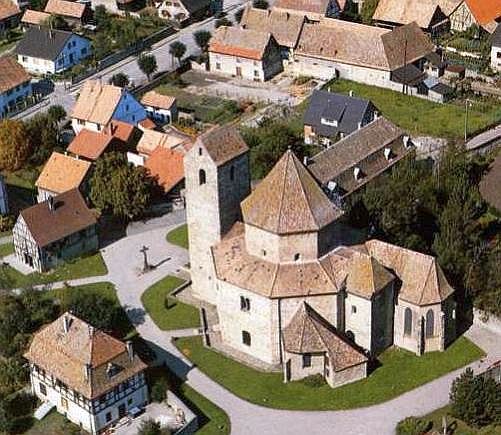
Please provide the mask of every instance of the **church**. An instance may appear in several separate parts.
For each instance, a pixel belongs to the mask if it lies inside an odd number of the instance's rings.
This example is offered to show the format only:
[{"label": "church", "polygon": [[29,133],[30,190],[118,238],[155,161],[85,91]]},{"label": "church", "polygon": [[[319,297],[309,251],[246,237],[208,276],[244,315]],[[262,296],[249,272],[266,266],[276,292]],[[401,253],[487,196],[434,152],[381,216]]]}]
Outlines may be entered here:
[{"label": "church", "polygon": [[307,167],[288,149],[265,178],[251,191],[248,147],[233,126],[216,127],[202,135],[185,157],[186,199],[193,295],[200,300],[207,344],[240,361],[265,370],[282,370],[285,382],[320,374],[332,388],[367,377],[369,362],[389,346],[396,346],[420,355],[426,352],[443,350],[456,337],[454,289],[450,286],[435,258],[374,239],[365,241],[357,239],[345,220],[342,208],[332,202]]}]

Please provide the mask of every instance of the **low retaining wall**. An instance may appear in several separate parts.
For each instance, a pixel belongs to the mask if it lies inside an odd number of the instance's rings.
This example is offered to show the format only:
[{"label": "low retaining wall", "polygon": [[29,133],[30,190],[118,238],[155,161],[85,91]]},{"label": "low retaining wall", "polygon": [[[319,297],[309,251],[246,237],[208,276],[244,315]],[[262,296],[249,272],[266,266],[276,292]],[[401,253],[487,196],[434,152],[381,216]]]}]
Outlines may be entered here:
[{"label": "low retaining wall", "polygon": [[501,319],[491,314],[487,315],[483,310],[474,309],[474,317],[473,322],[475,325],[483,327],[497,334],[501,334]]},{"label": "low retaining wall", "polygon": [[170,389],[167,393],[167,402],[175,411],[180,410],[184,413],[185,424],[179,429],[173,435],[187,435],[194,434],[198,429],[198,420],[196,414],[187,407],[182,400],[177,397]]}]

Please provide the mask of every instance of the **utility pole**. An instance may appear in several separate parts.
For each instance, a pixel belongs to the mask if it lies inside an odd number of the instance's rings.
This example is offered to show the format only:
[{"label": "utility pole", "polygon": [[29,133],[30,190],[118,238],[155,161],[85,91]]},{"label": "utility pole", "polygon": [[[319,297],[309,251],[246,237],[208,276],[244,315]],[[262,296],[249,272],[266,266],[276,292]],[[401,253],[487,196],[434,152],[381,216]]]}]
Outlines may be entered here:
[{"label": "utility pole", "polygon": [[467,98],[465,101],[465,117],[464,136],[465,145],[467,141],[468,130],[468,126],[469,108],[472,101],[471,100]]}]

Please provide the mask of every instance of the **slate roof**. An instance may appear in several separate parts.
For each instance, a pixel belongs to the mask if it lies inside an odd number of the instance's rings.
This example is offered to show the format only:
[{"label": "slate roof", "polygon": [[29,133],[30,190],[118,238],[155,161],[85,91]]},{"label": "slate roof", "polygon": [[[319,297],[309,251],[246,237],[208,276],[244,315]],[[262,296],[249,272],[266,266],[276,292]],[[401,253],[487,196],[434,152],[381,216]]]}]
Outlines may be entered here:
[{"label": "slate roof", "polygon": [[[399,24],[408,24],[412,22],[416,22],[422,28],[426,29],[430,27],[434,18],[441,10],[437,0],[380,0],[373,16],[373,20]],[[445,14],[442,12],[443,18],[445,18]]]},{"label": "slate roof", "polygon": [[71,117],[74,118],[99,124],[106,125],[110,122],[115,111],[120,101],[124,91],[122,88],[108,84],[103,84],[98,80],[87,80],[82,87],[78,98],[72,112]]},{"label": "slate roof", "polygon": [[271,33],[263,31],[245,29],[238,27],[234,27],[220,26],[215,32],[209,43],[209,51],[212,52],[222,54],[247,58],[257,60],[262,60],[269,43],[274,40]]},{"label": "slate roof", "polygon": [[[65,313],[53,322],[43,327],[34,335],[28,350],[24,356],[28,360],[67,385],[69,389],[74,390],[88,399],[94,399],[111,390],[131,377],[145,370],[147,366],[136,354],[129,356],[126,345],[122,342],[100,330],[94,328],[86,322],[69,313]],[[117,373],[111,376],[107,373],[110,365],[117,369]],[[69,322],[69,330],[65,332],[64,326],[65,316]],[[86,365],[90,370],[90,377],[86,377]]]},{"label": "slate roof", "polygon": [[[366,115],[372,105],[370,101],[355,97],[351,97],[344,95],[321,90],[315,90],[310,98],[309,103],[304,115],[304,124],[313,127],[313,131],[318,135],[326,137],[333,137],[340,133],[348,134],[358,129],[359,123],[363,122]],[[339,126],[327,125],[322,123],[322,118],[330,120],[336,120]]]},{"label": "slate roof", "polygon": [[227,126],[216,127],[199,136],[194,145],[204,147],[215,164],[218,166],[222,165],[234,159],[247,152],[249,149],[247,145],[234,126],[226,125]]},{"label": "slate roof", "polygon": [[39,189],[43,189],[55,193],[62,193],[80,187],[91,167],[91,163],[84,160],[79,159],[56,152],[53,152],[46,163],[35,184]]},{"label": "slate roof", "polygon": [[269,173],[256,188],[241,204],[244,222],[275,234],[288,234],[318,231],[341,216],[344,212],[332,204],[315,180],[290,149],[288,150],[277,163]]},{"label": "slate roof", "polygon": [[244,11],[240,24],[245,29],[271,33],[279,45],[290,48],[295,48],[305,21],[305,17],[298,14],[291,14],[274,8],[269,10],[254,8],[249,6]]},{"label": "slate roof", "polygon": [[491,41],[492,41],[492,46],[499,48],[501,48],[501,24],[498,24],[494,33],[493,33]]},{"label": "slate roof", "polygon": [[21,211],[20,215],[26,224],[31,234],[37,243],[39,247],[43,247],[96,224],[96,218],[93,213],[87,206],[83,198],[78,189],[72,189],[53,198],[54,206],[54,210],[50,210],[48,200],[39,203]]},{"label": "slate roof", "polygon": [[0,21],[5,20],[14,16],[20,14],[21,10],[19,8],[13,1],[9,0],[0,0]]},{"label": "slate roof", "polygon": [[33,24],[37,25],[48,19],[51,15],[45,12],[38,11],[29,9],[26,9],[22,17],[21,22],[24,23],[29,24]]},{"label": "slate roof", "polygon": [[50,14],[73,18],[80,19],[84,16],[86,9],[86,5],[83,3],[79,3],[75,1],[59,0],[48,0],[44,11]]},{"label": "slate roof", "polygon": [[72,32],[60,30],[50,30],[44,27],[39,28],[39,27],[34,26],[27,29],[23,37],[17,44],[15,51],[18,54],[30,57],[54,61],[56,59],[63,49],[68,40],[73,36]]},{"label": "slate roof", "polygon": [[338,372],[351,367],[366,363],[368,360],[362,351],[353,343],[340,333],[325,319],[304,301],[298,308],[288,325],[284,328],[283,333],[284,348],[288,352],[300,354],[311,353],[327,353],[334,371]]},{"label": "slate roof", "polygon": [[141,99],[141,103],[145,106],[149,106],[157,108],[164,109],[168,110],[172,108],[176,101],[176,98],[172,96],[166,95],[161,94],[155,91],[150,91],[145,93]]},{"label": "slate roof", "polygon": [[0,57],[0,94],[5,92],[16,87],[17,86],[30,80],[30,76],[25,70],[13,57],[8,56]]},{"label": "slate roof", "polygon": [[501,212],[501,152],[490,166],[489,170],[486,175],[482,178],[480,185],[480,191],[482,196],[487,202]]},{"label": "slate roof", "polygon": [[391,79],[394,82],[408,85],[413,86],[417,86],[418,84],[423,82],[427,75],[414,65],[412,64],[408,64],[401,67],[392,72]]},{"label": "slate roof", "polygon": [[[350,194],[384,171],[388,169],[404,157],[411,151],[412,147],[405,148],[404,142],[405,132],[385,118],[381,117],[347,136],[326,150],[322,151],[309,160],[308,169],[321,185],[327,186],[330,181],[334,181],[341,196]],[[357,181],[354,176],[354,171],[356,167],[360,168],[361,176]],[[390,159],[387,159],[383,152],[388,147],[391,151]]]},{"label": "slate roof", "polygon": [[[327,12],[330,0],[277,0],[274,4],[274,8],[288,10],[306,14],[311,13],[318,14],[324,17]],[[346,0],[339,0],[338,3],[343,10]]]}]

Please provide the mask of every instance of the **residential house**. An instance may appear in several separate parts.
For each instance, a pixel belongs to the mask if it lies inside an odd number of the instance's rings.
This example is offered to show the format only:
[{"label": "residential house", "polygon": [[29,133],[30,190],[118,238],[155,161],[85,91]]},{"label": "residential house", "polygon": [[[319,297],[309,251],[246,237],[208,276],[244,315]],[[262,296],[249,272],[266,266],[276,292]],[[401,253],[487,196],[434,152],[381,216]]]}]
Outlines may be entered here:
[{"label": "residential house", "polygon": [[4,36],[6,32],[10,29],[17,27],[19,23],[21,12],[20,8],[14,3],[10,0],[0,0],[0,36]]},{"label": "residential house", "polygon": [[380,0],[373,16],[373,19],[377,25],[390,28],[411,23],[416,22],[422,30],[434,35],[440,34],[449,29],[449,21],[448,17],[442,10],[437,0]]},{"label": "residential house", "polygon": [[270,33],[233,27],[222,26],[217,29],[210,41],[209,48],[209,71],[256,81],[266,81],[283,71],[280,48],[274,37]]},{"label": "residential house", "polygon": [[44,11],[49,14],[61,17],[71,26],[79,26],[84,24],[92,18],[92,12],[88,3],[65,0],[48,0]]},{"label": "residential house", "polygon": [[288,12],[273,8],[268,10],[255,8],[249,6],[244,11],[240,24],[241,28],[257,31],[271,33],[279,45],[284,60],[292,60],[295,48],[296,48],[303,25],[306,19],[304,15],[298,14],[292,14]]},{"label": "residential house", "polygon": [[277,0],[274,4],[274,9],[283,12],[305,16],[306,16],[309,21],[319,21],[324,17],[333,18],[339,16],[349,2],[349,0]]},{"label": "residential house", "polygon": [[34,26],[39,26],[46,22],[51,16],[51,15],[45,12],[38,11],[29,9],[26,9],[23,14],[21,21],[21,23],[25,29]]},{"label": "residential house", "polygon": [[42,27],[30,27],[26,31],[23,37],[19,42],[15,50],[18,62],[28,71],[32,73],[45,74],[53,74],[60,73],[78,64],[84,59],[90,56],[91,52],[91,45],[88,39],[68,31],[54,30]]},{"label": "residential house", "polygon": [[[328,197],[310,172],[289,149],[251,193],[250,186],[249,150],[237,132],[230,127],[222,127],[202,134],[185,158],[186,196],[193,296],[200,300],[203,319],[209,319],[203,326],[209,338],[205,343],[263,370],[283,370],[285,382],[319,373],[334,387],[367,377],[367,361],[393,344],[421,355],[426,352],[441,351],[456,337],[454,290],[448,283],[435,258],[377,240],[357,241],[346,224],[343,210]],[[218,340],[212,340],[212,331],[217,331]]]},{"label": "residential house", "polygon": [[375,107],[370,101],[363,99],[354,97],[352,93],[348,96],[329,92],[330,91],[315,90],[311,96],[306,110],[304,116],[304,136],[306,144],[319,144],[327,147],[338,140],[341,139],[371,122],[377,117],[377,112]]},{"label": "residential house", "polygon": [[0,58],[0,119],[7,117],[12,112],[26,104],[33,97],[33,91],[30,77],[22,66],[13,58],[9,56],[4,56]]},{"label": "residential house", "polygon": [[336,77],[399,91],[403,91],[402,78],[406,83],[408,94],[418,95],[417,85],[427,77],[423,70],[428,55],[434,52],[434,45],[416,23],[401,26],[391,30],[350,22],[332,19],[324,19],[318,24],[305,24],[295,53],[293,68],[295,75],[312,76],[319,79],[328,80]]},{"label": "residential house", "polygon": [[164,19],[176,21],[185,25],[190,22],[197,21],[202,19],[211,13],[211,0],[163,0],[157,8],[159,17]]},{"label": "residential house", "polygon": [[131,342],[123,342],[96,328],[72,314],[67,312],[53,322],[45,326],[35,333],[25,357],[29,361],[31,389],[32,393],[43,403],[52,405],[69,420],[92,435],[105,432],[109,427],[128,415],[129,411],[135,408],[142,409],[148,402],[148,391],[145,374],[146,365],[134,350]]},{"label": "residential house", "polygon": [[84,193],[86,190],[87,181],[90,174],[91,163],[87,161],[56,152],[53,152],[41,172],[35,184],[38,190],[37,201],[41,202],[45,201],[49,198],[73,189],[78,189]]},{"label": "residential house", "polygon": [[491,39],[491,58],[490,65],[492,70],[497,72],[501,72],[501,25],[498,25]]},{"label": "residential house", "polygon": [[173,149],[161,147],[157,147],[145,161],[144,166],[147,170],[150,176],[155,179],[158,184],[169,198],[173,199],[177,199],[181,197],[181,191],[184,187],[184,166],[183,162],[185,153],[183,149]]},{"label": "residential house", "polygon": [[307,168],[316,180],[328,194],[332,198],[336,200],[345,198],[361,188],[378,176],[391,168],[414,149],[412,142],[408,134],[385,118],[379,117],[360,129],[356,130],[329,148],[317,154],[307,161]]},{"label": "residential house", "polygon": [[497,155],[497,156],[493,163],[491,164],[487,173],[483,177],[480,183],[480,192],[485,201],[494,208],[501,212],[501,196],[500,192],[501,180],[501,153]]},{"label": "residential house", "polygon": [[78,189],[73,189],[54,197],[50,197],[46,200],[21,211],[13,230],[13,238],[16,257],[22,263],[38,272],[45,272],[60,265],[66,261],[86,254],[96,252],[98,248],[97,221],[95,215],[87,206],[81,194]]},{"label": "residential house", "polygon": [[112,120],[122,121],[133,125],[137,125],[141,121],[147,118],[147,114],[144,108],[129,91],[123,88],[108,84],[103,84],[98,80],[88,80],[83,85],[71,115],[72,121],[72,128],[77,134],[84,128],[90,130],[99,132],[109,125]]},{"label": "residential house", "polygon": [[176,122],[178,118],[177,103],[176,98],[171,96],[161,94],[155,91],[148,91],[141,99],[141,103],[145,108],[149,116],[161,125]]},{"label": "residential house", "polygon": [[461,32],[465,31],[474,25],[479,27],[490,33],[493,33],[501,19],[501,2],[494,0],[462,0],[450,15],[451,29],[454,31]]},{"label": "residential house", "polygon": [[69,145],[66,152],[73,154],[78,159],[82,158],[93,163],[106,153],[116,151],[126,153],[128,149],[127,143],[123,141],[113,134],[114,126],[105,128],[102,132],[97,132],[83,128],[75,137]]}]

